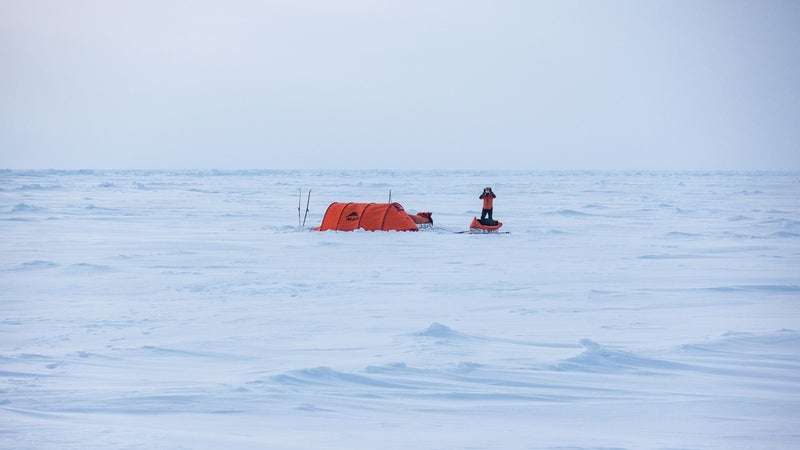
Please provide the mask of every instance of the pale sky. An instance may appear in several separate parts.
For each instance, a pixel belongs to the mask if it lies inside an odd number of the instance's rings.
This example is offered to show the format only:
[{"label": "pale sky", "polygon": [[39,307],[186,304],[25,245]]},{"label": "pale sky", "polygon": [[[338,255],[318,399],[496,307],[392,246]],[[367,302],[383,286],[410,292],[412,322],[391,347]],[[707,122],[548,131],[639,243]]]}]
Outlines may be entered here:
[{"label": "pale sky", "polygon": [[219,0],[0,0],[0,168],[41,168],[400,169],[800,169],[800,0],[593,0],[513,1]]}]

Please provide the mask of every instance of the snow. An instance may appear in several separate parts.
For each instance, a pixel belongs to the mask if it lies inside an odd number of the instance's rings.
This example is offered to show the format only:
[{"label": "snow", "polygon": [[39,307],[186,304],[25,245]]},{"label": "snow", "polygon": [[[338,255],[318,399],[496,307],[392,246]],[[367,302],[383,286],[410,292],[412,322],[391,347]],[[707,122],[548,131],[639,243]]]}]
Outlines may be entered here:
[{"label": "snow", "polygon": [[[665,172],[231,171],[49,171],[0,171],[0,448],[400,448],[634,448],[799,448],[800,438],[800,173]],[[388,190],[409,212],[432,211],[435,228],[419,232],[313,232],[330,201],[387,201]],[[479,193],[489,184],[497,194],[495,213],[509,235],[458,235],[480,211]],[[313,191],[306,227],[297,226],[298,189]]]}]

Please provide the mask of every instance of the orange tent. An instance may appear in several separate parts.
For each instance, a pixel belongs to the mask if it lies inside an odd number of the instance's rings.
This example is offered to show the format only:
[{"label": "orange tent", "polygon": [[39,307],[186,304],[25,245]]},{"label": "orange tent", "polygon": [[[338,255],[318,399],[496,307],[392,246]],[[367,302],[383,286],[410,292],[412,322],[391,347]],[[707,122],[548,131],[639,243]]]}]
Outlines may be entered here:
[{"label": "orange tent", "polygon": [[418,231],[419,229],[412,219],[399,203],[334,203],[330,204],[323,218],[321,226],[315,229],[321,231],[331,230],[352,231],[360,228],[370,231],[382,230],[387,231],[393,230],[400,231]]}]

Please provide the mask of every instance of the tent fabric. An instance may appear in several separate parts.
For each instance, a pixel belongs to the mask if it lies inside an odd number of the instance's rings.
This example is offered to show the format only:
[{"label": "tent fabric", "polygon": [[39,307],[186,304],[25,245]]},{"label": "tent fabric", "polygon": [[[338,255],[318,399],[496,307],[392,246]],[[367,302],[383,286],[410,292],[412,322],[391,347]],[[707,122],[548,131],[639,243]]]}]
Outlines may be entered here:
[{"label": "tent fabric", "polygon": [[315,229],[322,231],[331,230],[350,231],[361,229],[372,231],[418,231],[419,229],[412,219],[399,203],[341,203],[335,202],[330,204],[323,218],[321,226]]}]

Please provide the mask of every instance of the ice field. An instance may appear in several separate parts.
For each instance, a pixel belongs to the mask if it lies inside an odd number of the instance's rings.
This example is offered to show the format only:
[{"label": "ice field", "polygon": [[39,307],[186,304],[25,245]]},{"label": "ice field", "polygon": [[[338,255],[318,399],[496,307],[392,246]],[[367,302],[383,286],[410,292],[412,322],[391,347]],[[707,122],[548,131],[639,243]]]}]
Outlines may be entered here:
[{"label": "ice field", "polygon": [[[800,449],[800,173],[658,172],[216,171],[4,171],[0,172],[0,448],[562,449]],[[389,191],[409,212],[432,211],[435,228],[418,232],[314,232],[330,202],[387,202]],[[504,222],[504,235],[459,234],[480,211],[479,193],[488,185],[497,193],[494,217]],[[304,213],[307,191],[313,188],[305,227],[298,226],[298,189]]]}]

